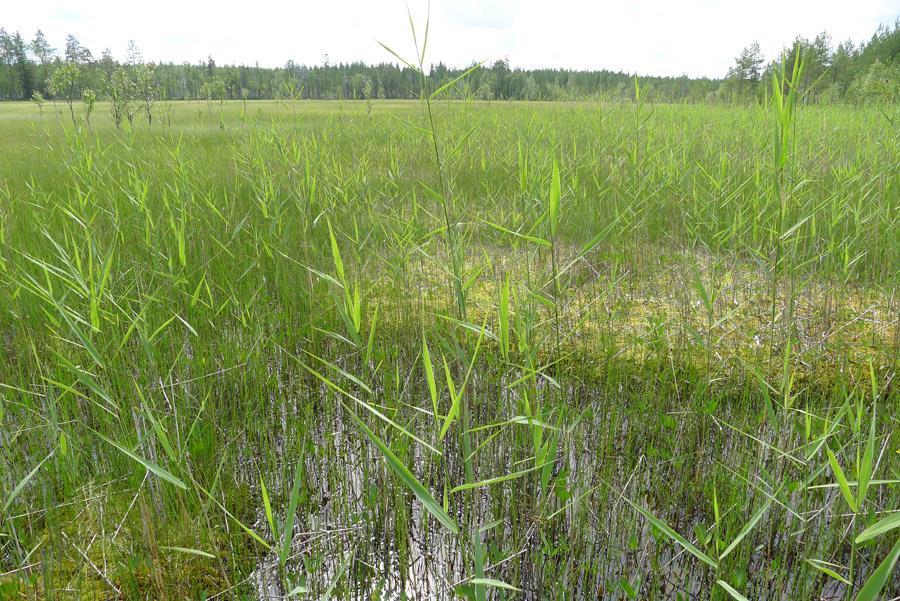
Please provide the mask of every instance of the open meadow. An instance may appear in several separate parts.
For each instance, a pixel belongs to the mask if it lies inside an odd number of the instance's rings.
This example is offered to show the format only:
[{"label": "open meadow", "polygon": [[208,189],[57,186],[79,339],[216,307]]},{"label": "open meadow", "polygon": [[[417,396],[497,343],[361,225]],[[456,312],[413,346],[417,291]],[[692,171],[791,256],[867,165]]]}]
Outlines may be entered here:
[{"label": "open meadow", "polygon": [[897,106],[801,106],[791,93],[759,105],[658,104],[633,102],[319,101],[165,101],[115,127],[108,102],[97,102],[89,119],[63,102],[0,104],[0,599],[766,599],[770,600],[891,599],[900,595],[900,394],[896,382],[900,345],[900,144]]}]

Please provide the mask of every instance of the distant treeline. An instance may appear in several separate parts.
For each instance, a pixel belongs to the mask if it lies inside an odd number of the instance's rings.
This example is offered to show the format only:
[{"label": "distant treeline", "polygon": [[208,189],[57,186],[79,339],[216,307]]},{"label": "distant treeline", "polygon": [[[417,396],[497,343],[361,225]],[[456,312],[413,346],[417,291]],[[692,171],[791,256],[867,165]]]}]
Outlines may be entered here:
[{"label": "distant treeline", "polygon": [[[68,101],[106,99],[123,102],[121,117],[133,118],[134,107],[158,99],[378,99],[405,99],[418,97],[421,87],[415,70],[388,62],[371,65],[360,62],[307,66],[288,62],[283,68],[237,65],[218,65],[211,56],[205,63],[147,63],[133,42],[123,63],[114,58],[108,49],[97,58],[72,35],[68,35],[64,50],[53,49],[39,29],[30,41],[0,27],[0,100],[51,99]],[[891,27],[881,26],[866,43],[847,41],[834,46],[826,32],[811,40],[798,37],[782,56],[765,58],[755,42],[742,51],[727,74],[721,79],[678,77],[640,77],[642,96],[660,102],[759,101],[769,91],[772,71],[780,68],[784,56],[790,64],[799,50],[804,59],[803,83],[809,101],[848,102],[894,102],[900,100],[900,19]],[[498,60],[471,73],[449,91],[453,96],[497,100],[531,100],[628,99],[634,95],[633,74],[611,71],[578,71],[563,69],[511,69],[507,60]],[[466,71],[438,64],[430,66],[430,86],[439,87]]]}]

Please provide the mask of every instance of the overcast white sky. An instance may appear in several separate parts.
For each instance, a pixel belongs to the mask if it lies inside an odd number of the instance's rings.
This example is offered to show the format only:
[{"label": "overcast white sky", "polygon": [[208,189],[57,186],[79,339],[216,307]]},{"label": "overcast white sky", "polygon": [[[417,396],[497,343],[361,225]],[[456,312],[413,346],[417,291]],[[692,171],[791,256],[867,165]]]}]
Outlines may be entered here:
[{"label": "overcast white sky", "polygon": [[[605,68],[645,74],[706,76],[722,76],[740,50],[756,38],[767,58],[774,56],[799,33],[808,37],[826,29],[835,41],[867,39],[879,24],[892,24],[900,14],[899,0],[756,0],[750,3],[709,0],[644,0],[609,2],[598,0],[432,0],[428,61],[463,67],[475,60],[509,59],[513,67]],[[283,65],[288,59],[307,64],[320,63],[326,52],[332,63],[360,59],[370,62],[392,59],[376,42],[380,41],[412,56],[406,8],[423,22],[427,7],[427,0],[290,0],[149,0],[140,3],[117,0],[1,0],[0,25],[11,31],[19,30],[28,40],[39,26],[56,48],[63,48],[65,35],[72,32],[97,55],[108,46],[116,57],[124,60],[129,39],[135,40],[147,61],[201,61],[211,54],[218,64],[233,63]]]}]

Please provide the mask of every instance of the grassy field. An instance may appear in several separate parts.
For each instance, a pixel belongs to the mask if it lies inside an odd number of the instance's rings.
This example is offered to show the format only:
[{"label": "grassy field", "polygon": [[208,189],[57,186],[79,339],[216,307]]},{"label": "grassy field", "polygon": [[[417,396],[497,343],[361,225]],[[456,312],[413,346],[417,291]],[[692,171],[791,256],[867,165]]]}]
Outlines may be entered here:
[{"label": "grassy field", "polygon": [[76,128],[65,105],[0,104],[0,599],[784,599],[889,599],[900,595],[900,433],[896,377],[900,347],[900,149],[896,108],[792,106],[787,98],[781,108],[626,104],[432,102],[432,116],[416,102],[158,103],[151,127],[139,112],[132,126],[117,130],[104,103]]}]

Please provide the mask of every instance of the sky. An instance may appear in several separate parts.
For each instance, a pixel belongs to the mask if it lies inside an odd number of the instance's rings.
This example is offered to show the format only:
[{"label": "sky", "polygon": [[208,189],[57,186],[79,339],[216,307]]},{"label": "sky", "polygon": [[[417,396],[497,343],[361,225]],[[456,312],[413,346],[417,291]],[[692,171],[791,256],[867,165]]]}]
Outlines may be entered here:
[{"label": "sky", "polygon": [[[752,2],[729,2],[722,0],[643,0],[611,2],[600,0],[432,0],[426,64],[441,62],[454,67],[506,58],[514,68],[557,67],[618,70],[645,75],[723,76],[741,49],[757,39],[766,58],[773,58],[799,34],[811,38],[825,29],[835,41],[868,39],[879,24],[892,24],[900,15],[898,0],[756,0]],[[200,62],[211,55],[218,64],[281,66],[290,59],[299,64],[321,64],[326,54],[330,62],[394,60],[377,42],[383,42],[405,57],[415,56],[406,8],[421,27],[429,10],[427,0],[239,0],[152,0],[142,3],[113,0],[3,0],[0,25],[29,39],[40,27],[54,47],[62,49],[66,34],[73,33],[97,56],[108,47],[116,58],[124,61],[129,40],[134,40],[148,61]]]}]

